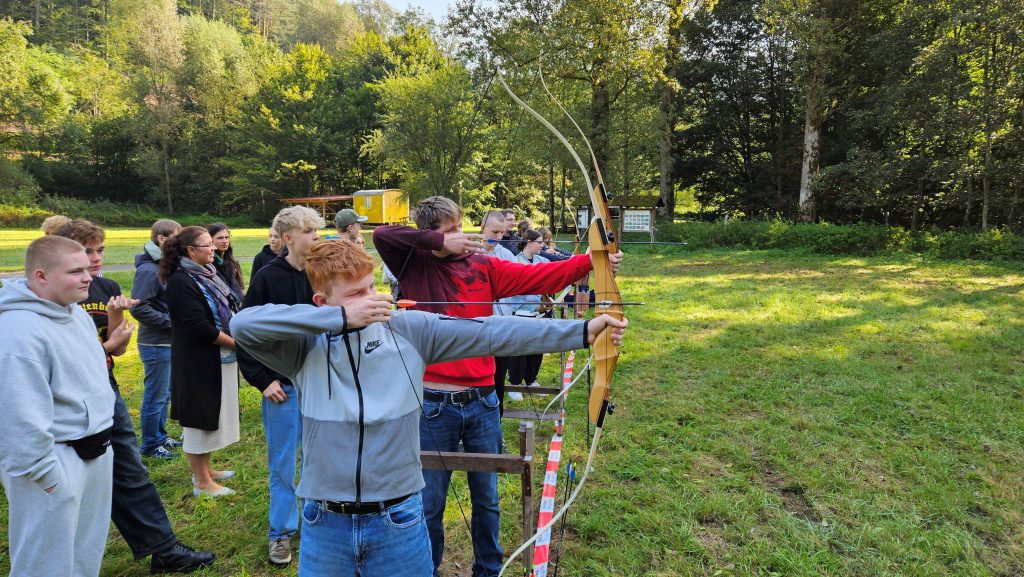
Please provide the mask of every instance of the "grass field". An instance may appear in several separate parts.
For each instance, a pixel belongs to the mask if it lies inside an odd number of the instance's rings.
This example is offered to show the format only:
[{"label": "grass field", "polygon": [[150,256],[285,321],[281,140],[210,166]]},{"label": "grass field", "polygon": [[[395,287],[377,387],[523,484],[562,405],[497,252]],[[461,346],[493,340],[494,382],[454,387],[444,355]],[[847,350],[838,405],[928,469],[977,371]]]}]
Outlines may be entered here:
[{"label": "grass field", "polygon": [[[149,239],[149,229],[125,229],[111,228],[106,230],[105,255],[105,265],[133,264],[135,255],[141,252],[143,246]],[[25,229],[0,230],[0,272],[4,272],[22,270],[24,263],[24,248],[32,240],[42,235],[42,231]],[[267,229],[231,229],[232,241],[236,258],[254,257],[267,242]]]},{"label": "grass field", "polygon": [[[627,311],[632,323],[612,387],[617,410],[608,420],[595,468],[577,505],[569,512],[561,552],[560,576],[670,576],[692,575],[811,576],[1007,576],[1024,574],[1024,277],[1019,266],[929,262],[914,258],[860,258],[808,256],[777,252],[687,251],[674,247],[636,248],[629,254],[619,281],[625,299],[648,303]],[[215,455],[215,465],[238,469],[237,496],[219,501],[193,499],[184,459],[152,465],[151,471],[182,541],[217,551],[217,566],[198,575],[295,576],[295,568],[277,571],[265,564],[266,501],[264,456],[257,390],[243,388],[243,441]],[[470,541],[454,496],[450,496],[445,576],[469,575]],[[562,460],[581,467],[585,456],[585,393],[574,391]],[[502,475],[503,545],[508,552],[520,544],[518,479]],[[149,567],[136,561],[113,529],[102,574],[112,576],[146,575]],[[136,418],[141,394],[141,367],[133,345],[117,365],[117,377]],[[545,455],[550,426],[540,425],[537,452]],[[558,361],[549,356],[542,377],[554,383]],[[469,515],[468,493],[461,482],[455,492]],[[514,446],[516,422],[505,423],[507,441]],[[132,273],[110,273],[127,290]],[[6,571],[6,549],[1,549],[0,571]]]}]

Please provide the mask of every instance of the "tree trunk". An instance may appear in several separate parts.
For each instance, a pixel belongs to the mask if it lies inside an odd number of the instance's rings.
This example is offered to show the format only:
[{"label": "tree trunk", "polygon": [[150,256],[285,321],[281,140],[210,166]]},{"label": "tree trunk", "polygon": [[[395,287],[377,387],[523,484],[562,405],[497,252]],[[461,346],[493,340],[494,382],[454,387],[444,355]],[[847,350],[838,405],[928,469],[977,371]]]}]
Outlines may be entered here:
[{"label": "tree trunk", "polygon": [[563,232],[568,232],[568,227],[567,229],[565,219],[566,209],[566,196],[567,192],[566,179],[566,174],[567,170],[564,160],[561,166],[561,199],[560,222],[561,223],[560,230]]},{"label": "tree trunk", "polygon": [[170,183],[169,170],[169,153],[165,144],[161,149],[163,165],[163,178],[167,203],[168,211],[169,215],[174,213],[173,201]]},{"label": "tree trunk", "polygon": [[1016,215],[1016,211],[1019,201],[1019,192],[1020,188],[1019,186],[1015,186],[1009,205],[1006,223],[1007,229],[1014,232],[1016,229],[1015,223]]},{"label": "tree trunk", "polygon": [[[819,107],[817,94],[813,94],[809,92],[805,117],[804,143],[799,196],[799,212],[800,220],[807,222],[813,222],[817,220],[816,209],[816,202],[812,186],[820,168],[820,133],[822,125],[822,114]],[[821,85],[811,86],[811,90],[817,90]],[[812,84],[818,83],[812,80]]]},{"label": "tree trunk", "polygon": [[555,212],[555,188],[554,165],[553,161],[549,161],[549,224],[552,229],[556,229]]},{"label": "tree trunk", "polygon": [[677,107],[676,103],[680,89],[678,79],[683,17],[685,5],[684,0],[669,0],[668,7],[664,77],[662,81],[659,109],[661,120],[661,133],[659,137],[659,187],[660,199],[663,205],[659,210],[659,217],[670,222],[674,219],[676,200],[675,191],[674,156],[674,129],[678,119]]},{"label": "tree trunk", "polygon": [[[609,125],[611,98],[607,82],[609,63],[605,56],[609,51],[607,47],[607,37],[603,35],[598,35],[595,45],[595,51],[596,56],[593,61],[591,73],[591,85],[592,95],[591,110],[592,134],[591,138],[597,165],[602,168],[608,166],[609,150]],[[592,174],[592,178],[596,179],[596,174]],[[602,21],[606,17],[601,16]],[[591,191],[587,191],[588,196]]]},{"label": "tree trunk", "polygon": [[984,160],[982,175],[982,193],[981,226],[982,231],[986,231],[988,227],[988,216],[990,205],[990,189],[991,183],[990,179],[992,164],[992,91],[991,83],[995,46],[995,39],[991,40],[991,51],[987,45],[983,65],[983,119],[985,133]]},{"label": "tree trunk", "polygon": [[962,226],[966,228],[970,227],[970,220],[972,215],[973,197],[973,176],[969,174],[967,178],[967,195],[966,204]]}]

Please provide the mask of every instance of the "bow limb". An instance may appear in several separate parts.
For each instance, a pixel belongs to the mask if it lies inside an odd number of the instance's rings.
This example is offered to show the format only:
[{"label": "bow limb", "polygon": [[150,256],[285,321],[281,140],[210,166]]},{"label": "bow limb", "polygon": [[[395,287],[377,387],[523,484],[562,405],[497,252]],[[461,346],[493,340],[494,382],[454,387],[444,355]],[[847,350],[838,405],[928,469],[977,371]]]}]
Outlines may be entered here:
[{"label": "bow limb", "polygon": [[[594,283],[598,303],[606,302],[611,303],[606,306],[597,306],[595,314],[606,314],[620,321],[624,318],[623,308],[618,297],[620,293],[611,268],[609,253],[619,252],[614,233],[610,228],[610,220],[606,222],[602,216],[595,216],[590,227],[589,241],[595,276]],[[606,327],[597,337],[592,345],[595,379],[588,405],[591,422],[598,424],[602,421],[610,399],[611,380],[618,357],[618,349],[611,339],[611,327]],[[595,211],[600,215],[600,209],[595,203]],[[613,294],[615,300],[607,301]],[[607,203],[603,208],[607,212]]]},{"label": "bow limb", "polygon": [[543,53],[538,58],[538,73],[540,82],[544,91],[552,101],[570,121],[579,133],[588,149],[598,183],[603,186],[604,182],[595,153],[586,135],[582,129],[572,116],[552,93],[545,82],[542,67],[542,61]]},{"label": "bow limb", "polygon": [[[595,215],[589,228],[589,243],[595,275],[595,287],[598,301],[620,303],[619,292],[607,254],[618,252],[618,243],[614,229],[604,182],[593,148],[581,127],[551,92],[544,79],[541,63],[538,59],[538,72],[541,85],[548,96],[570,121],[579,133],[588,149],[598,183],[597,187],[589,186],[590,196]],[[598,336],[592,347],[596,376],[589,403],[589,412],[592,423],[598,422],[604,403],[610,399],[610,383],[618,357],[618,350],[610,338],[610,332],[608,328]],[[596,314],[608,314],[619,321],[623,319],[622,305],[618,304],[608,307],[597,307]],[[615,296],[614,300],[609,300],[611,294]]]},{"label": "bow limb", "polygon": [[500,83],[504,89],[515,102],[521,106],[551,132],[564,145],[578,165],[583,175],[589,190],[593,189],[586,166],[563,134],[559,131],[541,115],[527,104],[514,93],[508,85],[500,69],[496,69],[496,75]]}]

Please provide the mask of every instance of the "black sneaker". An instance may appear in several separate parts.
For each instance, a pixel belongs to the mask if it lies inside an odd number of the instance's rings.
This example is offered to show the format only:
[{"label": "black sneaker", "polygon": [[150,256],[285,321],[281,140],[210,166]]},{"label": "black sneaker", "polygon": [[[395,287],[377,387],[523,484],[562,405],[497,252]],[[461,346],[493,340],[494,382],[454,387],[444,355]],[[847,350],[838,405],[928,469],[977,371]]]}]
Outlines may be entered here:
[{"label": "black sneaker", "polygon": [[190,573],[204,567],[212,565],[216,556],[210,551],[196,551],[177,541],[171,548],[161,553],[151,555],[151,573]]},{"label": "black sneaker", "polygon": [[159,446],[151,452],[142,453],[142,456],[150,459],[165,460],[170,460],[174,459],[174,454],[164,446]]},{"label": "black sneaker", "polygon": [[163,445],[166,449],[174,449],[179,448],[183,446],[183,442],[177,439],[171,437],[167,437]]}]

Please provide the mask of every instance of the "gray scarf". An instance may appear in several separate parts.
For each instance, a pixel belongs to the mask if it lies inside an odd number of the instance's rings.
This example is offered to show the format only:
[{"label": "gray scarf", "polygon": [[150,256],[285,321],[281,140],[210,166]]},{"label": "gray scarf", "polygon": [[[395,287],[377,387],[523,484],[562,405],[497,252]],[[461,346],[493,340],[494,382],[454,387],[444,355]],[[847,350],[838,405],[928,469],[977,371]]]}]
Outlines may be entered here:
[{"label": "gray scarf", "polygon": [[231,289],[217,273],[214,265],[201,265],[186,257],[181,259],[180,264],[181,269],[188,274],[191,278],[211,295],[217,305],[215,313],[220,321],[220,327],[223,332],[229,333],[229,324],[232,314],[241,309],[241,302]]}]

